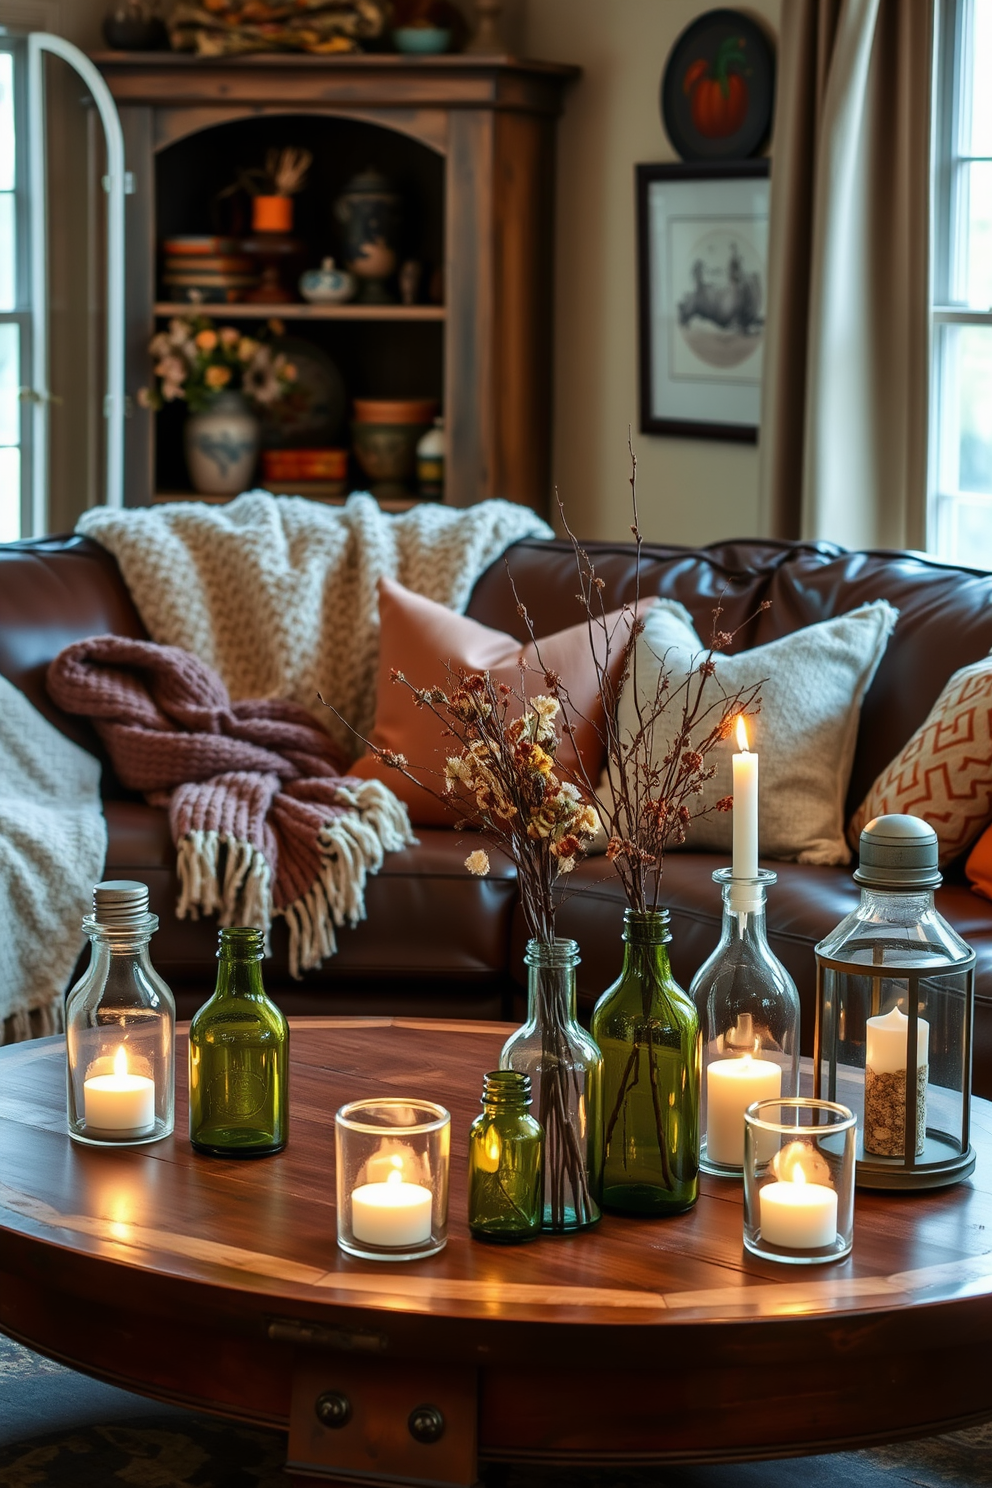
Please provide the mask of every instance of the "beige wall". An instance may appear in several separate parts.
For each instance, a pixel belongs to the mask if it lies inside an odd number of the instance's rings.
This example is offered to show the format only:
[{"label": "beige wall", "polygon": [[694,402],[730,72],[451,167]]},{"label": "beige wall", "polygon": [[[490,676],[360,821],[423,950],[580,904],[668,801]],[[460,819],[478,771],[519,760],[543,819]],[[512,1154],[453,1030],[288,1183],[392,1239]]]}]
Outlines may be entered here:
[{"label": "beige wall", "polygon": [[[634,163],[676,160],[660,121],[658,85],[671,44],[695,15],[714,6],[699,0],[526,0],[523,38],[525,55],[578,63],[585,73],[569,94],[560,124],[557,199],[554,476],[574,530],[587,537],[624,538],[629,530],[627,431],[631,427],[637,461],[641,527],[647,539],[693,544],[757,533],[757,450],[752,446],[638,434]],[[780,0],[760,0],[747,6],[747,12],[777,32]]]}]

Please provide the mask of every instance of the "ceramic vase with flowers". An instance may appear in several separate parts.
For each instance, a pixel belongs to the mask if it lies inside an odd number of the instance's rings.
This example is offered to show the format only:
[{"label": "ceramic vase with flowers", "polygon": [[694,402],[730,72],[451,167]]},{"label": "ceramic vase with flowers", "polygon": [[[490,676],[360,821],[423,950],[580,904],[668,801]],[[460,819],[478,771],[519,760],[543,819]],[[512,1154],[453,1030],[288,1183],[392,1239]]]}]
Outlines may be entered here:
[{"label": "ceramic vase with flowers", "polygon": [[155,410],[171,402],[185,401],[190,411],[184,429],[184,445],[189,475],[195,491],[204,495],[234,495],[247,487],[253,475],[259,448],[259,423],[253,409],[271,407],[283,397],[296,383],[296,370],[284,355],[273,349],[268,338],[282,333],[281,323],[270,321],[261,337],[249,337],[232,326],[216,327],[207,316],[176,317],[151,339],[150,350],[154,360],[154,382],[138,394],[141,405]]},{"label": "ceramic vase with flowers", "polygon": [[[533,1111],[544,1130],[543,1229],[561,1234],[587,1228],[600,1220],[601,1136],[600,1096],[602,1057],[593,1040],[577,1022],[575,996],[576,942],[555,936],[556,880],[572,871],[596,833],[597,817],[574,783],[561,779],[555,769],[560,705],[556,697],[528,694],[523,662],[519,690],[494,680],[489,673],[454,675],[448,687],[415,688],[399,671],[393,680],[409,688],[414,704],[431,712],[452,748],[445,765],[445,794],[434,793],[510,858],[516,868],[521,904],[530,935],[526,956],[529,975],[528,1020],[504,1045],[499,1068],[529,1075],[534,1095]],[[406,757],[369,745],[383,762],[430,790],[423,777],[410,775]],[[489,873],[489,853],[478,848],[465,859],[468,870],[481,877]]]}]

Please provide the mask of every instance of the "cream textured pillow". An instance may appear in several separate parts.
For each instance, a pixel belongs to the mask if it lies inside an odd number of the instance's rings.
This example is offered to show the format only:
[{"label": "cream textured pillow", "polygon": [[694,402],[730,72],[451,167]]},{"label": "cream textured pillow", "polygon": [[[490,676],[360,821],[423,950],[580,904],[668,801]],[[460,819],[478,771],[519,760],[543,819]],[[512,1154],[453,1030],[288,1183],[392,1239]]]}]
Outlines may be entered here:
[{"label": "cream textured pillow", "polygon": [[[851,858],[844,836],[844,804],[852,765],[861,705],[899,613],[882,599],[838,617],[797,630],[766,645],[733,655],[715,654],[716,672],[706,683],[707,695],[733,694],[761,682],[761,711],[749,724],[751,746],[760,756],[759,849],[764,857],[818,864],[844,864]],[[659,599],[645,617],[645,628],[637,643],[636,676],[642,698],[653,698],[662,664],[670,676],[672,693],[707,651],[683,605]],[[689,826],[686,848],[732,853],[732,816],[714,811]],[[737,745],[730,739],[714,748],[708,760],[717,765],[716,775],[705,785],[700,803],[710,806],[733,791],[731,757]],[[655,729],[654,748],[658,759],[668,753],[682,712],[678,697],[662,715]],[[632,678],[626,685],[617,711],[620,728],[630,733],[637,727]]]},{"label": "cream textured pillow", "polygon": [[941,867],[954,859],[977,838],[992,816],[992,658],[987,658],[958,670],[948,681],[925,721],[876,780],[848,827],[849,840],[856,845],[865,822],[881,814],[912,814],[928,822],[937,833]]}]

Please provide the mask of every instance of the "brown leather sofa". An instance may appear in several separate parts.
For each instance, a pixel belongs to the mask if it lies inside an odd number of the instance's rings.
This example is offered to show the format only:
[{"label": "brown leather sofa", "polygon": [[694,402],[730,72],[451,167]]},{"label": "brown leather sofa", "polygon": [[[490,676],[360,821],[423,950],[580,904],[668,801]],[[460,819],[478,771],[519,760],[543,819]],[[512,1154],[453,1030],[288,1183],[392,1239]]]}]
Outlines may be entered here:
[{"label": "brown leather sofa", "polygon": [[[832,545],[734,541],[699,549],[649,547],[645,552],[641,591],[678,599],[690,610],[702,635],[708,633],[713,606],[722,601],[727,629],[743,624],[735,646],[746,648],[884,596],[900,610],[899,622],[865,701],[847,805],[855,809],[877,774],[922,721],[951,672],[992,649],[992,575],[951,567],[915,554],[845,551]],[[265,981],[288,1012],[374,1012],[481,1018],[508,1015],[519,1005],[525,934],[512,869],[494,856],[491,877],[475,879],[462,866],[473,840],[445,830],[422,830],[419,846],[391,855],[367,889],[368,919],[355,929],[340,931],[338,955],[295,984],[288,977],[285,940],[278,925]],[[100,744],[85,722],[60,715],[44,691],[46,665],[67,642],[96,633],[145,634],[112,558],[92,542],[71,536],[0,547],[0,670],[66,733],[99,755]],[[175,919],[176,881],[165,815],[122,789],[105,760],[104,791],[110,841],[106,875],[146,880],[161,927],[152,944],[154,962],[176,991],[180,1014],[189,1015],[212,985],[216,924]],[[814,944],[858,902],[851,869],[767,862],[779,875],[768,904],[769,940],[801,988],[805,1049],[813,1031]],[[586,1009],[617,974],[623,902],[608,864],[595,857],[574,873],[558,921],[559,934],[574,936],[581,946],[580,1001]],[[672,913],[674,971],[685,986],[713,947],[720,928],[720,897],[710,873],[722,862],[710,854],[680,851],[666,861],[664,899]],[[940,909],[978,953],[974,1089],[992,1098],[992,904],[972,892],[956,864],[937,896]],[[574,556],[566,542],[516,544],[507,557],[540,636],[578,621]],[[482,622],[524,637],[501,560],[475,586],[468,613]],[[611,605],[632,595],[634,556],[630,544],[591,544]]]}]

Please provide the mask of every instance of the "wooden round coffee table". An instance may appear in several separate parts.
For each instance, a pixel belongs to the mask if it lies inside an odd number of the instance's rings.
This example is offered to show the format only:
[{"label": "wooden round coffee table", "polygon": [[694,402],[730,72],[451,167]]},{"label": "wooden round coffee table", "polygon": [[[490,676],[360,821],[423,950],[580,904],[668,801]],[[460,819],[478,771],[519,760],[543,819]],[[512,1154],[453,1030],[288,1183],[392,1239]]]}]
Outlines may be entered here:
[{"label": "wooden round coffee table", "polygon": [[[507,1249],[472,1242],[465,1221],[466,1136],[486,1070],[494,1067],[507,1029],[501,1025],[373,1018],[318,1019],[293,1022],[290,1144],[283,1154],[253,1163],[196,1157],[185,1137],[185,1038],[181,1034],[175,1139],[122,1151],[82,1149],[66,1137],[62,1040],[0,1048],[0,1330],[75,1368],[149,1396],[289,1431],[289,1465],[333,1479],[469,1485],[480,1457],[582,1464],[735,1460],[850,1447],[949,1429],[992,1417],[992,1105],[975,1101],[976,1173],[957,1188],[911,1196],[858,1193],[854,1253],[843,1263],[800,1270],[757,1261],[742,1250],[742,1194],[736,1184],[707,1179],[695,1210],[668,1222],[607,1219],[592,1233]],[[445,1252],[422,1262],[395,1266],[354,1260],[335,1247],[333,1112],[347,1100],[374,1093],[402,1093],[438,1099],[452,1111],[453,1159],[450,1238]]]}]

